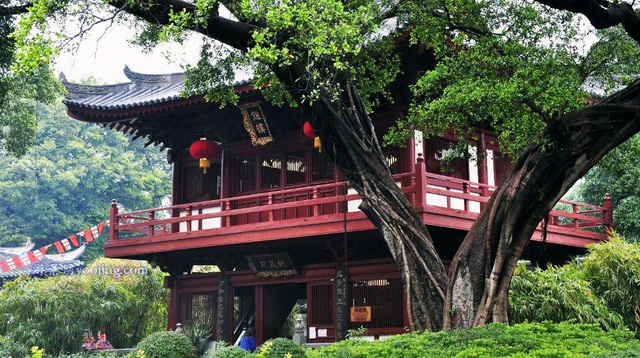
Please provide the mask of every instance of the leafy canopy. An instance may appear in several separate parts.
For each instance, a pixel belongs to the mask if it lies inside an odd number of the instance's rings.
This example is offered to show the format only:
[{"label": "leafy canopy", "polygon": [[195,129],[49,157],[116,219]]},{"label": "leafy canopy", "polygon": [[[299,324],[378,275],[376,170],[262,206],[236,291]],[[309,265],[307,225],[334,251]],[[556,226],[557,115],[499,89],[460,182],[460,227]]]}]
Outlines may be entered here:
[{"label": "leafy canopy", "polygon": [[[181,10],[167,5],[169,20],[164,24],[147,24],[136,41],[147,48],[161,41],[182,41],[190,30],[210,34],[207,29],[215,24],[215,15],[230,12],[227,16],[250,29],[252,41],[247,47],[232,48],[205,36],[197,65],[188,66],[187,92],[207,93],[207,98],[224,104],[238,101],[231,88],[237,72],[250,72],[258,86],[264,85],[265,96],[276,103],[311,104],[320,99],[338,102],[345,85],[355,84],[370,108],[389,98],[389,86],[404,70],[395,49],[397,39],[409,33],[414,44],[420,42],[436,57],[435,67],[420,74],[413,88],[414,99],[408,114],[387,137],[387,141],[400,143],[417,128],[435,136],[452,129],[462,138],[475,126],[491,128],[500,134],[500,141],[505,151],[514,155],[546,127],[548,120],[585,105],[604,91],[613,89],[638,71],[638,47],[618,28],[592,33],[585,30],[580,17],[545,7],[531,0],[506,1],[502,0],[388,1],[358,0],[348,1],[326,0],[247,0],[232,2],[198,0]],[[60,35],[44,25],[53,14],[77,17],[81,13],[115,12],[120,21],[132,22],[134,18],[103,5],[116,2],[127,7],[130,12],[149,10],[166,3],[160,1],[138,2],[133,1],[79,2],[57,2],[49,0],[36,0],[33,11],[21,21],[17,38],[22,54],[51,45],[53,38]],[[19,63],[30,69],[30,62],[18,57]],[[594,38],[596,42],[591,47],[584,43]],[[46,28],[50,35],[36,35]],[[37,60],[48,64],[49,56]]]}]

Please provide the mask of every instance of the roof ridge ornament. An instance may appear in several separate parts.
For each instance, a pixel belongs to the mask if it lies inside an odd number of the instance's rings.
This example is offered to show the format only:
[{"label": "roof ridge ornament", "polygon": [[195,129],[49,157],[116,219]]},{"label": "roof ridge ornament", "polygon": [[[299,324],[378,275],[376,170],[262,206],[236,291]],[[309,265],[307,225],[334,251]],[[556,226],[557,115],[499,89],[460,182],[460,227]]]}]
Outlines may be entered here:
[{"label": "roof ridge ornament", "polygon": [[183,82],[183,73],[156,74],[145,74],[138,72],[132,71],[126,64],[123,70],[126,77],[131,81],[137,84],[145,83],[156,84],[163,84],[168,85],[179,82]]}]

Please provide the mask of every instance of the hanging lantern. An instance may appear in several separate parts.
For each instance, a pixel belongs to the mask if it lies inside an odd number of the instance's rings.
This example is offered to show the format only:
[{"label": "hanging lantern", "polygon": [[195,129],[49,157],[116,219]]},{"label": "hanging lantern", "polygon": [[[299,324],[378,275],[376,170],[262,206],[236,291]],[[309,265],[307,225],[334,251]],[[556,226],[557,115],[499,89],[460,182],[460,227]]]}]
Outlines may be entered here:
[{"label": "hanging lantern", "polygon": [[321,144],[320,137],[316,135],[311,125],[308,121],[306,121],[303,126],[303,131],[305,135],[309,138],[314,139],[314,148],[316,148],[321,152],[322,152],[322,148]]},{"label": "hanging lantern", "polygon": [[200,140],[193,143],[192,144],[189,149],[191,156],[199,160],[199,167],[203,168],[205,175],[210,165],[210,160],[216,158],[220,153],[220,146],[214,142],[206,139],[207,138],[200,138]]}]

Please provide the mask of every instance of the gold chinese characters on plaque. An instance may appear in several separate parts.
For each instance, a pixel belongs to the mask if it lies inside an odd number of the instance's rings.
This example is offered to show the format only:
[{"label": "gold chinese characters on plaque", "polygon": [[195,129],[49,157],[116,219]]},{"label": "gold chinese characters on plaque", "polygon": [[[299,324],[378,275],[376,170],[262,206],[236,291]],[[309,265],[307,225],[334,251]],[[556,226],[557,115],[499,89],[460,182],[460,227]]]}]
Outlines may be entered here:
[{"label": "gold chinese characters on plaque", "polygon": [[243,122],[245,129],[251,138],[251,141],[254,146],[259,145],[265,145],[273,140],[267,121],[261,108],[259,102],[250,102],[239,106],[243,117]]},{"label": "gold chinese characters on plaque", "polygon": [[258,278],[268,278],[294,276],[298,274],[298,273],[287,253],[269,253],[271,254],[245,255],[249,267]]},{"label": "gold chinese characters on plaque", "polygon": [[350,322],[371,322],[372,316],[371,310],[371,306],[354,306],[350,308]]}]

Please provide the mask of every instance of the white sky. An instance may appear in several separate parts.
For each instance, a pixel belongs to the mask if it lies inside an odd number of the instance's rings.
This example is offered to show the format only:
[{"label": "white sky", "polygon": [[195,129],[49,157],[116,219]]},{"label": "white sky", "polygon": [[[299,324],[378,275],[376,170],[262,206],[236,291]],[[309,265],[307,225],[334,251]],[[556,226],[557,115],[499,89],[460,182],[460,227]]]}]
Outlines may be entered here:
[{"label": "white sky", "polygon": [[[182,72],[181,65],[188,62],[193,63],[197,62],[200,41],[196,36],[192,36],[184,45],[170,44],[161,44],[151,53],[143,53],[140,47],[132,45],[127,41],[133,38],[134,31],[121,24],[116,24],[105,31],[106,26],[91,32],[72,53],[62,52],[57,59],[55,68],[58,73],[62,71],[70,82],[79,82],[83,79],[90,77],[96,78],[99,83],[112,83],[129,82],[122,72],[126,64],[134,72],[149,73],[159,73]],[[166,54],[171,54],[171,61],[165,57]]]}]

